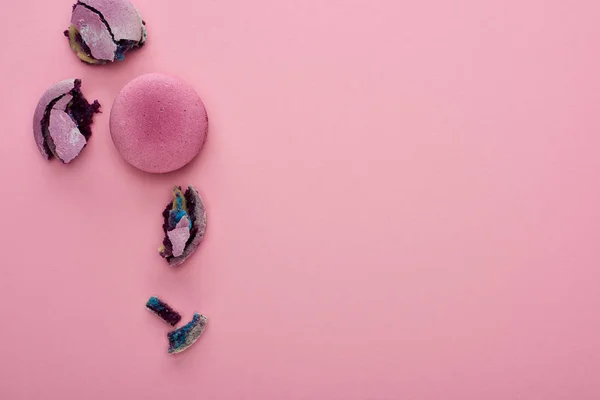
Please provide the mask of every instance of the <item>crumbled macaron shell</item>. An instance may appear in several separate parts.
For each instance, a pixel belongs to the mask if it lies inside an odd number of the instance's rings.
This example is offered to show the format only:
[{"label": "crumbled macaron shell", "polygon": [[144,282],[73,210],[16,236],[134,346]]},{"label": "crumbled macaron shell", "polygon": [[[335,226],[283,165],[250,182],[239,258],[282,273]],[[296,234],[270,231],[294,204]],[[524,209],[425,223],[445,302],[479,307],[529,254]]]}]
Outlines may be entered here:
[{"label": "crumbled macaron shell", "polygon": [[64,163],[68,163],[78,156],[87,143],[91,135],[91,130],[90,126],[93,120],[93,115],[99,112],[100,105],[97,100],[91,104],[87,102],[81,91],[81,79],[69,79],[57,83],[52,86],[42,95],[34,112],[33,123],[33,131],[35,142],[40,152],[45,159],[56,157]]},{"label": "crumbled macaron shell", "polygon": [[79,130],[77,126],[70,116],[63,111],[53,109],[50,111],[49,130],[48,128],[49,136],[54,144],[54,154],[61,160],[66,163],[72,161],[81,151],[86,144],[86,140]]},{"label": "crumbled macaron shell", "polygon": [[171,326],[175,326],[181,319],[181,315],[176,311],[170,307],[167,303],[157,297],[153,296],[146,302],[146,308]]},{"label": "crumbled macaron shell", "polygon": [[184,193],[180,187],[175,187],[173,191],[173,199],[167,206],[163,212],[163,231],[165,235],[163,240],[163,244],[159,249],[160,255],[166,259],[171,266],[176,266],[182,264],[196,249],[202,240],[206,230],[206,211],[202,199],[197,191],[193,186],[189,186]]},{"label": "crumbled macaron shell", "polygon": [[[73,50],[82,61],[91,64],[102,64],[123,59],[126,52],[143,45],[146,39],[145,25],[135,7],[128,0],[85,0],[76,2],[73,9],[70,27],[65,33]],[[100,105],[96,100],[91,104],[87,103],[80,90],[81,80],[69,79],[53,85],[41,98],[35,111],[33,125],[35,141],[41,154],[47,159],[55,156],[66,164],[79,155],[91,135],[90,125],[94,114],[98,112]],[[180,265],[194,252],[204,237],[206,226],[206,211],[201,197],[193,186],[189,186],[184,194],[180,186],[173,189],[173,200],[163,212],[165,237],[159,253],[173,266]],[[202,334],[207,324],[207,317],[195,312],[192,320],[180,328],[168,333],[169,353],[174,354],[184,351],[194,344]],[[151,297],[145,306],[170,325],[175,326],[182,316],[157,297]],[[202,135],[197,152],[203,143],[206,132],[205,126],[199,131]],[[206,125],[206,114],[202,105],[203,117],[198,119]]]},{"label": "crumbled macaron shell", "polygon": [[49,159],[53,156],[45,143],[45,140],[42,127],[42,120],[44,117],[48,107],[52,108],[60,99],[60,98],[68,95],[70,91],[74,89],[74,79],[68,79],[57,83],[50,87],[41,97],[34,112],[33,123],[33,128],[34,138],[40,152],[44,158]]},{"label": "crumbled macaron shell", "polygon": [[127,0],[84,0],[76,3],[73,7],[70,28],[64,32],[69,39],[70,46],[82,61],[92,64],[102,64],[118,60],[122,60],[128,51],[143,46],[146,39],[146,31],[145,24],[136,8]]},{"label": "crumbled macaron shell", "polygon": [[174,257],[178,257],[182,255],[186,244],[190,236],[190,228],[191,230],[190,222],[187,216],[184,216],[177,224],[173,230],[167,232],[168,237],[172,245],[172,253]]},{"label": "crumbled macaron shell", "polygon": [[202,334],[206,326],[208,318],[195,312],[192,321],[180,328],[168,333],[167,335],[169,342],[168,354],[176,354],[188,349],[191,345],[195,343]]},{"label": "crumbled macaron shell", "polygon": [[110,131],[114,145],[123,158],[134,167],[149,173],[165,173],[174,171],[187,165],[200,153],[208,133],[208,119],[206,109],[200,97],[193,87],[186,82],[176,77],[160,73],[149,73],[137,77],[124,86],[115,98],[110,114]]},{"label": "crumbled macaron shell", "polygon": [[73,10],[72,14],[71,23],[80,35],[83,41],[89,48],[93,58],[99,60],[106,60],[113,61],[117,50],[117,45],[114,41],[110,32],[98,14],[81,4],[77,4]]}]

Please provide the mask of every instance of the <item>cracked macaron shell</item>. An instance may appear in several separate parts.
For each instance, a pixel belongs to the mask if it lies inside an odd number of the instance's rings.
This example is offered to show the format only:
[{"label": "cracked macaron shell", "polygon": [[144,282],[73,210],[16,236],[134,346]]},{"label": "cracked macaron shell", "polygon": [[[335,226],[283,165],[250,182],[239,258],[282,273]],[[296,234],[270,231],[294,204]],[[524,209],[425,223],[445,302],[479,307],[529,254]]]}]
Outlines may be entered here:
[{"label": "cracked macaron shell", "polygon": [[176,354],[186,350],[196,342],[204,332],[208,321],[207,317],[198,313],[194,313],[192,320],[185,325],[175,330],[168,333],[167,336],[169,343],[168,354]]},{"label": "cracked macaron shell", "polygon": [[[165,236],[163,240],[163,244],[159,250],[160,255],[167,260],[170,266],[177,266],[183,264],[197,249],[204,237],[206,231],[207,221],[207,215],[203,200],[199,194],[196,188],[190,185],[183,195],[180,187],[175,187],[173,191],[174,199],[168,203],[163,213],[163,232]],[[183,203],[180,207],[177,206],[178,197],[183,199]],[[183,229],[189,229],[189,236],[180,232]],[[182,240],[185,241],[182,252],[180,253]],[[178,215],[180,219],[173,219],[174,215]],[[175,256],[174,252],[179,255]],[[175,243],[171,242],[172,239]]]},{"label": "cracked macaron shell", "polygon": [[48,132],[53,144],[52,150],[56,157],[65,163],[72,161],[76,157],[77,157],[87,142],[85,138],[71,117],[65,112],[61,110],[53,108],[50,113]]},{"label": "cracked macaron shell", "polygon": [[33,115],[33,129],[34,139],[41,154],[47,160],[55,156],[63,163],[68,163],[78,156],[91,135],[90,125],[93,120],[93,114],[99,112],[100,104],[95,100],[91,105],[87,102],[80,89],[82,80],[76,79],[67,79],[52,85],[40,98]]},{"label": "cracked macaron shell", "polygon": [[125,40],[136,41],[143,41],[145,38],[145,29],[143,25],[142,19],[138,11],[132,3],[126,0],[86,0],[80,2],[96,10],[101,13],[111,30],[114,37],[115,41]]},{"label": "cracked macaron shell", "polygon": [[47,107],[51,104],[52,101],[60,97],[68,94],[71,90],[75,88],[75,79],[68,79],[57,83],[50,87],[41,97],[34,112],[33,123],[33,128],[34,138],[40,152],[44,158],[48,160],[52,155],[44,145],[45,141],[42,130],[42,120],[45,115]]},{"label": "cracked macaron shell", "polygon": [[106,26],[98,14],[92,11],[88,8],[78,3],[73,10],[71,23],[77,30],[88,47],[93,57],[98,60],[106,60],[113,61],[117,50],[117,46]]},{"label": "cracked macaron shell", "polygon": [[92,64],[100,64],[124,58],[124,54],[133,48],[140,47],[144,44],[146,37],[146,31],[143,20],[134,5],[126,0],[84,0],[76,3],[73,7],[70,28],[64,33],[69,39],[71,47],[77,54],[82,61]]},{"label": "cracked macaron shell", "polygon": [[183,216],[179,222],[177,223],[175,228],[167,232],[167,235],[172,245],[172,252],[174,257],[180,257],[183,253],[187,242],[191,236],[190,231],[191,228],[189,219],[187,216]]}]

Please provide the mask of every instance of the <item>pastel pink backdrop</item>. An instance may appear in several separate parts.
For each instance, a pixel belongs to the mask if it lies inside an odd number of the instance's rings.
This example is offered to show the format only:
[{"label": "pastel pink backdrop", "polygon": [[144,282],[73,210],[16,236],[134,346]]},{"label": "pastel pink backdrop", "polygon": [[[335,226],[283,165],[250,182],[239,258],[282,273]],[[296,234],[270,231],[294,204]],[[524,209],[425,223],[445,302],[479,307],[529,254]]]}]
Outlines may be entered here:
[{"label": "pastel pink backdrop", "polygon": [[[597,1],[501,0],[488,1],[296,0],[163,1],[135,0],[149,28],[148,46],[117,65],[95,68],[79,63],[61,33],[68,25],[71,0],[1,1],[1,172],[0,399],[246,399],[591,400],[600,398],[600,55],[600,5]],[[164,176],[143,174],[125,164],[114,149],[107,126],[113,96],[132,78],[151,71],[172,73],[190,82],[202,96],[210,113],[210,133],[202,155],[184,170]],[[71,166],[45,162],[37,152],[31,132],[31,115],[39,97],[53,81],[80,76],[86,95],[103,103],[89,146]],[[208,232],[200,251],[181,268],[172,271],[155,252],[161,240],[160,217],[172,184],[197,184],[205,198],[209,216]],[[143,308],[147,297],[161,295],[189,319],[195,310],[209,316],[209,328],[194,348],[177,357],[167,356],[166,326]]]}]

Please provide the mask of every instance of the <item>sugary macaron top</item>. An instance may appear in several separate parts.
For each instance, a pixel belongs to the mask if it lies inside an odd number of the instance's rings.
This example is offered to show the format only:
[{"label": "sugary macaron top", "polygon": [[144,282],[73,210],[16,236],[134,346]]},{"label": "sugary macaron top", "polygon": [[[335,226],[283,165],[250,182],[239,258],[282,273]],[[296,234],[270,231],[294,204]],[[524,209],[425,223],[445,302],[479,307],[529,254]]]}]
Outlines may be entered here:
[{"label": "sugary macaron top", "polygon": [[207,114],[202,101],[194,89],[181,79],[168,75],[157,73],[141,75],[128,83],[116,97],[111,111],[110,120],[111,135],[115,146],[125,160],[142,171],[154,173],[163,173],[176,170],[187,164],[198,154],[204,143],[208,126]]}]

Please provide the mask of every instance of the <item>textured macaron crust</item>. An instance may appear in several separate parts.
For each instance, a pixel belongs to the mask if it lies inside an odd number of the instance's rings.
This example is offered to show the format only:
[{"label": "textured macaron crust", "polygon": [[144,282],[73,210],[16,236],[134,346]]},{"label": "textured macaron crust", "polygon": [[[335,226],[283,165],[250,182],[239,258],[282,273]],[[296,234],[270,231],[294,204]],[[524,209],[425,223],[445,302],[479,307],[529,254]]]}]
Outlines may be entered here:
[{"label": "textured macaron crust", "polygon": [[163,243],[159,250],[159,254],[168,261],[169,265],[174,266],[178,266],[188,259],[195,251],[205,235],[207,222],[206,210],[203,201],[198,192],[193,186],[189,186],[184,194],[181,187],[177,186],[173,190],[173,200],[168,203],[162,215],[164,221],[162,226],[164,235]]},{"label": "textured macaron crust", "polygon": [[73,7],[70,28],[64,32],[69,39],[70,46],[82,61],[92,64],[102,64],[118,60],[122,60],[127,52],[144,44],[146,39],[146,32],[145,25],[139,13],[133,5],[128,0],[83,0],[76,3]]},{"label": "textured macaron crust", "polygon": [[206,326],[208,318],[200,314],[195,313],[192,320],[182,327],[168,333],[169,346],[168,353],[171,354],[177,354],[187,349],[197,341],[202,334]]},{"label": "textured macaron crust", "polygon": [[91,136],[91,125],[94,114],[99,112],[100,105],[97,100],[91,104],[87,102],[81,91],[81,79],[67,79],[53,85],[42,95],[34,112],[33,121],[33,133],[36,144],[40,152],[45,159],[57,158],[64,163],[68,163],[77,157]]},{"label": "textured macaron crust", "polygon": [[200,97],[192,87],[180,79],[172,76],[158,73],[141,75],[129,82],[116,97],[111,110],[110,121],[111,135],[115,146],[125,160],[142,171],[153,173],[164,173],[176,170],[186,165],[198,154],[204,144],[208,127],[207,113]]}]

